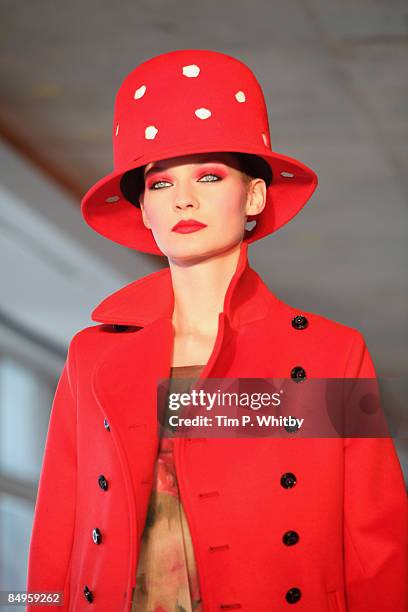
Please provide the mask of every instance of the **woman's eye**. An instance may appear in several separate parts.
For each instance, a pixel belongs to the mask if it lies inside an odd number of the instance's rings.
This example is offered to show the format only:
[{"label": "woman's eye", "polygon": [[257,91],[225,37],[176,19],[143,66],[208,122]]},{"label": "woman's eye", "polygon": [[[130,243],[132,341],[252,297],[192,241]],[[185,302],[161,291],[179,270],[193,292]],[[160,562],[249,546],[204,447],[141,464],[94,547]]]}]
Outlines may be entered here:
[{"label": "woman's eye", "polygon": [[168,181],[162,180],[152,183],[149,187],[149,189],[159,189],[162,187],[157,187],[158,185],[169,184]]},{"label": "woman's eye", "polygon": [[[200,180],[200,181],[209,177],[211,178],[208,180],[204,180],[204,182],[215,182],[219,180],[220,178],[220,177],[214,174],[209,173],[209,174],[204,175]],[[214,179],[216,180],[213,180]]]}]

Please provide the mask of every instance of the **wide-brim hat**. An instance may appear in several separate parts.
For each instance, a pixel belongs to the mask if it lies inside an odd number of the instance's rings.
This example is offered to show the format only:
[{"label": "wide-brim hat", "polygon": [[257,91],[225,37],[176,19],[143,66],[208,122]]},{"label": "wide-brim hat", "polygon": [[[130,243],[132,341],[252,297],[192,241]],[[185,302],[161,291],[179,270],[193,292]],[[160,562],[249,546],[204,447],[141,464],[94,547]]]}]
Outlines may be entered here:
[{"label": "wide-brim hat", "polygon": [[300,211],[310,198],[316,188],[318,180],[315,172],[297,159],[272,151],[266,105],[261,87],[252,71],[241,61],[224,53],[208,50],[178,50],[156,56],[139,65],[125,78],[116,95],[112,136],[114,159],[114,171],[102,178],[89,189],[82,199],[81,209],[84,219],[96,232],[117,243],[143,252],[164,255],[155,242],[152,232],[144,226],[140,208],[126,198],[121,188],[121,179],[129,171],[160,160],[192,154],[219,152],[243,153],[256,156],[268,164],[272,171],[272,179],[267,188],[266,206],[260,215],[248,217],[248,221],[257,221],[251,230],[246,230],[244,240],[249,243],[264,237],[282,227]]}]

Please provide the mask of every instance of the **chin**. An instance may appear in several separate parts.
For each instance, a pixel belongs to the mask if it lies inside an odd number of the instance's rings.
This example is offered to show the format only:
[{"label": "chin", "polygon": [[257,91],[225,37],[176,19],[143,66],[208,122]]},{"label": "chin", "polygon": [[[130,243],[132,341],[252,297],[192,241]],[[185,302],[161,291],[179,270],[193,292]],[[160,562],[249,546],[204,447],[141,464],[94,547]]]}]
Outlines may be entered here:
[{"label": "chin", "polygon": [[[243,236],[239,235],[238,237],[234,237],[229,240],[217,240],[209,241],[208,236],[203,240],[198,240],[195,238],[189,242],[180,240],[178,244],[174,244],[174,240],[171,244],[159,244],[159,247],[169,259],[177,261],[191,261],[197,259],[205,259],[227,251],[237,246],[241,241]],[[180,237],[184,238],[185,234]]]}]

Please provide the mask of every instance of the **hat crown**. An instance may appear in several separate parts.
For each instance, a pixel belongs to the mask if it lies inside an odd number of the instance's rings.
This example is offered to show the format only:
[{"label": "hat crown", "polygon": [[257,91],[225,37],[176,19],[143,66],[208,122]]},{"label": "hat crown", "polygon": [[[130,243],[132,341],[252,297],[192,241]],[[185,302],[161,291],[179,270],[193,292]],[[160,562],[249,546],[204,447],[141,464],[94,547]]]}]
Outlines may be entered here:
[{"label": "hat crown", "polygon": [[253,72],[240,60],[220,52],[204,50],[179,50],[156,56],[142,63],[129,73],[123,81],[116,95],[112,133],[114,160],[114,167],[119,168],[129,165],[143,157],[144,163],[172,156],[172,150],[177,151],[180,146],[203,147],[214,151],[271,152],[267,110],[262,89]]}]

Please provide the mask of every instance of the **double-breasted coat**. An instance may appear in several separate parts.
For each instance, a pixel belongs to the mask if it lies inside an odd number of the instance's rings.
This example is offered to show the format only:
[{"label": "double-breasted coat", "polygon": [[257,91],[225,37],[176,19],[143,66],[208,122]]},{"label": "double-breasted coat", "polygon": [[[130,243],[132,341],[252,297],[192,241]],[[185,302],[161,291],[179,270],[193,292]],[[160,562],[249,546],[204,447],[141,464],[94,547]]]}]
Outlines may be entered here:
[{"label": "double-breasted coat", "polygon": [[[252,612],[295,610],[313,612],[407,612],[407,499],[400,465],[391,438],[314,438],[310,439],[244,438],[182,438],[175,440],[175,461],[181,497],[192,535],[204,611],[237,610]],[[102,301],[92,314],[97,324],[81,330],[72,338],[53,404],[34,519],[29,559],[28,586],[29,591],[62,591],[64,596],[63,611],[125,612],[130,609],[140,545],[149,500],[158,445],[156,406],[156,379],[169,377],[174,333],[171,321],[174,296],[168,267],[129,284]],[[227,289],[213,352],[200,377],[290,377],[294,367],[302,367],[307,378],[375,377],[374,369],[362,335],[356,330],[312,313],[301,313],[277,298],[248,263],[246,242],[242,243],[238,265]]]}]

